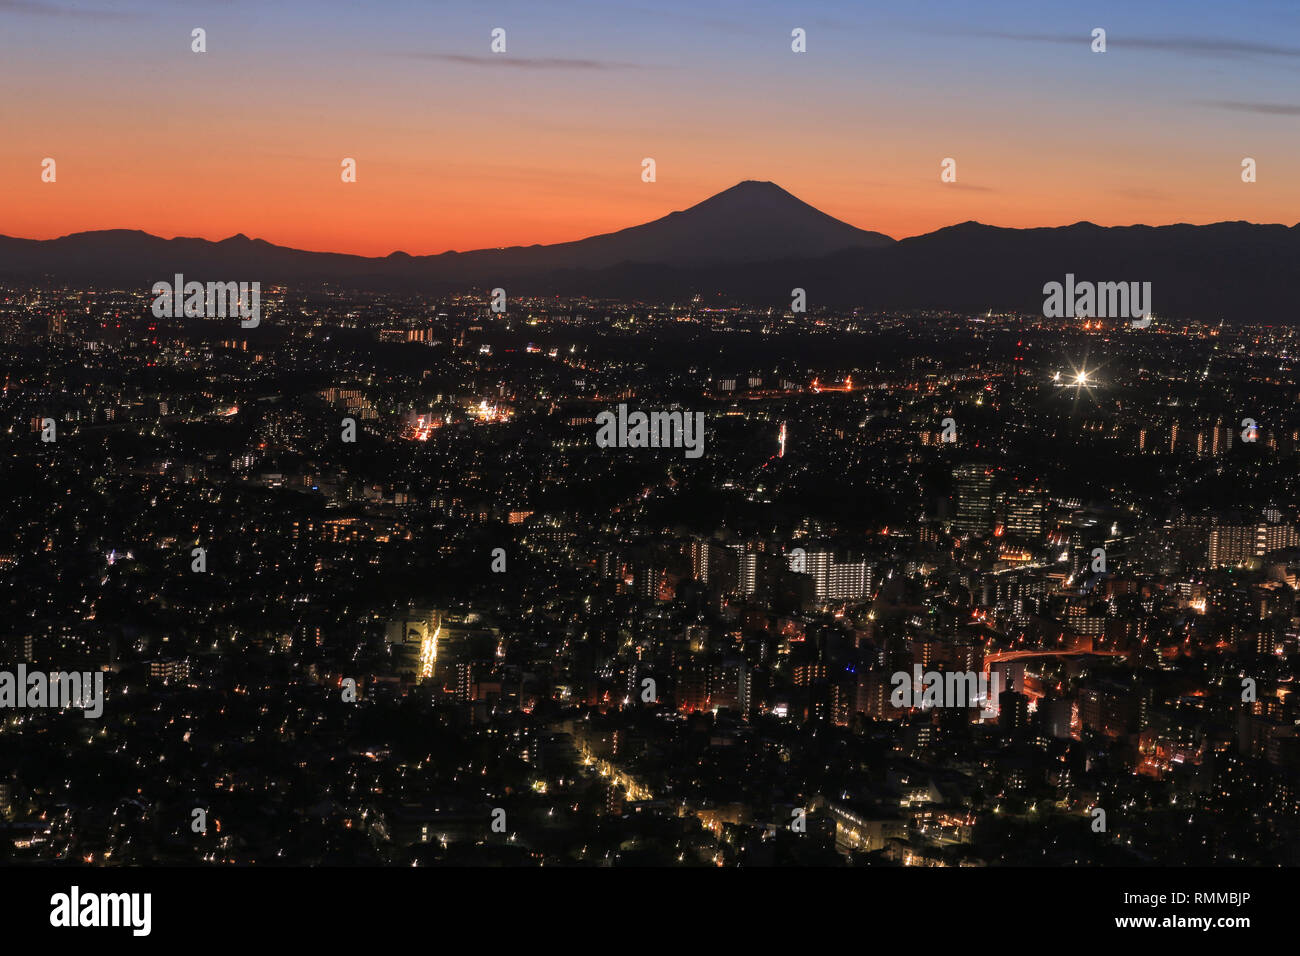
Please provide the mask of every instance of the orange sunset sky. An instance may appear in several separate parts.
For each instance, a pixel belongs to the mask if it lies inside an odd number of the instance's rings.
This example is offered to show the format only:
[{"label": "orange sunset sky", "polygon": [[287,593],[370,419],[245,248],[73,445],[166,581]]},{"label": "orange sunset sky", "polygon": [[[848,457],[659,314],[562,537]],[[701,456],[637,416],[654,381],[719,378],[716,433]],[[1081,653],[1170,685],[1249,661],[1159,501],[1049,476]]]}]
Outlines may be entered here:
[{"label": "orange sunset sky", "polygon": [[[1037,3],[992,2],[977,15],[960,3],[921,3],[903,8],[836,2],[616,6],[592,3],[385,4],[185,5],[0,3],[5,88],[0,143],[0,234],[38,239],[109,227],[218,239],[240,233],[299,248],[383,255],[398,249],[415,254],[571,240],[644,222],[693,204],[744,179],[772,180],[833,217],[900,238],[971,219],[1003,226],[1204,222],[1237,219],[1294,224],[1300,212],[1300,6],[1259,2],[1248,19],[1211,3],[1094,4],[1084,18]],[[191,28],[206,28],[208,53],[191,53]],[[490,53],[490,30],[507,29],[507,53]],[[1093,27],[1108,28],[1108,52],[1090,51]],[[358,183],[340,182],[342,158],[357,159]],[[956,159],[958,182],[940,183],[940,161]],[[790,30],[807,29],[807,53],[790,51]],[[1258,182],[1241,182],[1242,158],[1257,159]],[[657,160],[657,182],[641,182],[642,157]],[[45,156],[57,162],[57,182],[40,181]]]}]

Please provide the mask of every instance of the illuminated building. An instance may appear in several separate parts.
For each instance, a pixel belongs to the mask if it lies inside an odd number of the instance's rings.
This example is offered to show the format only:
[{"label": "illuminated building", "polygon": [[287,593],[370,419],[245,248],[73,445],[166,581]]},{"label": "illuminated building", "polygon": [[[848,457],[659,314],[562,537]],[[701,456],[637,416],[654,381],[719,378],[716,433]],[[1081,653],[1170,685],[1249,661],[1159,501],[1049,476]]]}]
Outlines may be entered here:
[{"label": "illuminated building", "polygon": [[[873,569],[869,561],[847,554],[839,555],[828,549],[807,550],[804,559],[804,571],[814,579],[814,599],[819,603],[839,601],[859,601],[869,598],[873,583]],[[795,558],[791,556],[791,570],[795,570],[794,564]]]},{"label": "illuminated building", "polygon": [[1210,529],[1207,552],[1207,565],[1212,568],[1243,564],[1268,552],[1300,545],[1300,537],[1295,526],[1288,524],[1273,524],[1261,522],[1257,524],[1217,525]]},{"label": "illuminated building", "polygon": [[977,534],[987,533],[992,528],[993,478],[992,470],[980,464],[963,464],[953,470],[955,485],[955,517],[953,521],[953,530],[960,534],[972,533]]},{"label": "illuminated building", "polygon": [[710,563],[710,554],[711,546],[709,540],[704,538],[693,538],[690,547],[690,554],[692,565],[692,575],[694,579],[705,584],[709,583]]},{"label": "illuminated building", "polygon": [[1009,493],[1005,500],[1005,526],[1008,534],[1036,541],[1044,534],[1046,523],[1046,499],[1042,493],[1032,488],[1017,488]]},{"label": "illuminated building", "polygon": [[441,615],[438,611],[426,609],[410,609],[404,614],[387,622],[385,629],[385,638],[395,658],[397,672],[421,679],[432,677],[435,672],[438,642],[441,630]]},{"label": "illuminated building", "polygon": [[758,576],[759,554],[751,545],[735,544],[730,546],[736,560],[736,571],[734,592],[742,597],[749,597],[756,593]]}]

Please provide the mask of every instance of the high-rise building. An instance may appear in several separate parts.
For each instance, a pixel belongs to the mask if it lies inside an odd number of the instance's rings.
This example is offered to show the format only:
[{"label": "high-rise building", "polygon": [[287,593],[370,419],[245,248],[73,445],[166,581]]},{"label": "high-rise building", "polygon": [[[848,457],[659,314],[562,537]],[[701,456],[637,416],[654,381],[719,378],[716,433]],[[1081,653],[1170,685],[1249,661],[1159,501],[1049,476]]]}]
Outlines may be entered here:
[{"label": "high-rise building", "polygon": [[1262,522],[1257,524],[1223,524],[1212,527],[1209,532],[1207,552],[1207,565],[1212,568],[1241,564],[1270,551],[1297,546],[1300,542],[1300,535],[1294,525]]},{"label": "high-rise building", "polygon": [[709,584],[711,542],[705,538],[696,538],[691,541],[690,552],[692,567],[692,574],[694,579],[704,584]]},{"label": "high-rise building", "polygon": [[955,517],[953,521],[953,529],[959,533],[987,533],[992,527],[993,493],[993,470],[983,465],[963,464],[953,470],[955,485]]},{"label": "high-rise building", "polygon": [[655,563],[645,563],[637,566],[634,573],[634,591],[641,598],[653,600],[658,599],[663,576],[663,569]]},{"label": "high-rise building", "polygon": [[1034,487],[1019,487],[1010,492],[1005,499],[1005,520],[1006,532],[1010,535],[1031,540],[1036,540],[1042,537],[1045,530],[1047,514],[1047,504],[1045,495]]},{"label": "high-rise building", "polygon": [[1029,701],[1028,696],[1014,691],[1008,690],[1002,692],[998,697],[999,725],[1005,730],[1019,730],[1028,727],[1029,711],[1028,707]]},{"label": "high-rise building", "polygon": [[[809,549],[802,557],[802,572],[812,576],[814,583],[814,599],[819,603],[838,601],[856,601],[868,599],[872,591],[873,579],[873,567],[865,559],[848,554],[838,555],[829,549]],[[790,556],[790,567],[791,571],[799,571],[796,557]]]},{"label": "high-rise building", "polygon": [[742,544],[731,545],[737,561],[735,593],[743,597],[753,596],[758,590],[758,571],[760,555],[753,547]]},{"label": "high-rise building", "polygon": [[753,675],[747,664],[739,668],[738,681],[738,705],[741,715],[748,720],[752,715],[755,702],[754,695]]},{"label": "high-rise building", "polygon": [[1262,523],[1257,526],[1256,535],[1255,554],[1259,556],[1274,550],[1296,547],[1300,542],[1300,537],[1295,526],[1289,524],[1273,523]]}]

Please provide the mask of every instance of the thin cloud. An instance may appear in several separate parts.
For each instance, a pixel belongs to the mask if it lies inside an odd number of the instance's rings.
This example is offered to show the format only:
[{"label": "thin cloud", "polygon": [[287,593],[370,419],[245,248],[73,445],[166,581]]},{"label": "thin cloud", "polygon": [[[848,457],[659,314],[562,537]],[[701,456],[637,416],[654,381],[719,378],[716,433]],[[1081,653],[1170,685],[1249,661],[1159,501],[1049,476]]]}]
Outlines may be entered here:
[{"label": "thin cloud", "polygon": [[[1158,37],[1126,35],[1118,31],[1107,31],[1107,48],[1117,50],[1130,49],[1235,59],[1261,57],[1300,59],[1300,47],[1250,41],[1233,40],[1216,37]],[[975,36],[1024,42],[1088,46],[1091,42],[1091,29],[1069,34],[1041,34],[970,30],[939,30],[929,31],[951,35]]]},{"label": "thin cloud", "polygon": [[1246,41],[1237,41],[1215,38],[1145,38],[1141,37],[1127,38],[1121,36],[1117,38],[1119,47],[1130,46],[1138,49],[1161,50],[1172,52],[1227,57],[1246,57],[1261,56],[1291,58],[1300,58],[1300,47],[1294,47]]},{"label": "thin cloud", "polygon": [[482,67],[503,67],[519,69],[544,70],[602,70],[635,69],[637,65],[612,61],[572,58],[522,57],[505,54],[474,55],[443,53],[420,52],[399,54],[405,57],[430,60]]},{"label": "thin cloud", "polygon": [[1234,101],[1202,101],[1202,105],[1242,112],[1273,115],[1300,116],[1300,105]]},{"label": "thin cloud", "polygon": [[44,2],[40,0],[0,0],[0,14],[6,13],[53,17],[66,17],[101,20],[127,20],[139,18],[142,14],[118,11],[89,9]]}]

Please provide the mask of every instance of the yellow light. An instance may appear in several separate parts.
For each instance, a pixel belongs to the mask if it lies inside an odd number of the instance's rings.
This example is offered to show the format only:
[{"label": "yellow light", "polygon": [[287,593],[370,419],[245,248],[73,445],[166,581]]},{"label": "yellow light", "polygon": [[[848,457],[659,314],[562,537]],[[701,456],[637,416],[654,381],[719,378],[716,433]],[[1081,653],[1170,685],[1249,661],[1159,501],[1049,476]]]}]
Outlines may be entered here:
[{"label": "yellow light", "polygon": [[440,624],[432,634],[426,634],[420,649],[420,679],[426,679],[432,676],[434,665],[436,661],[436,643],[441,629]]}]

